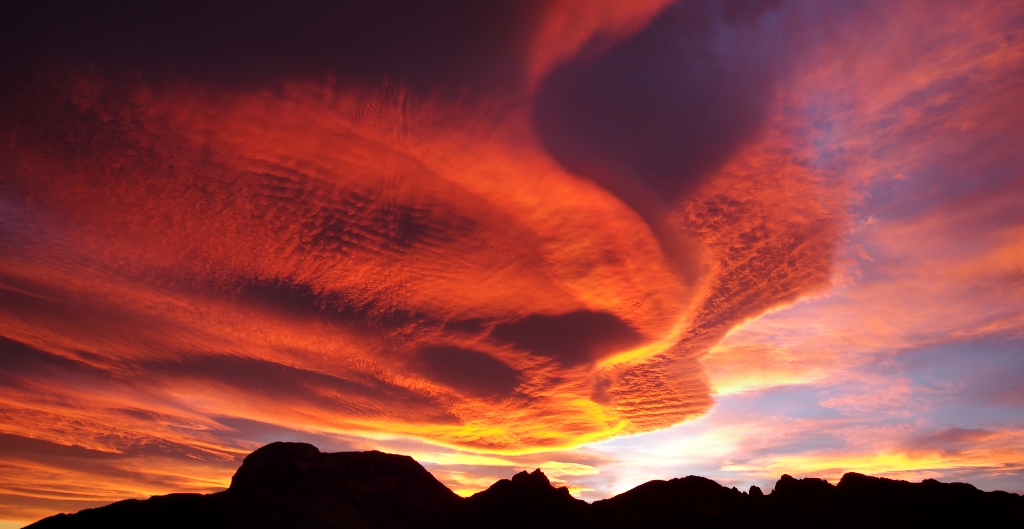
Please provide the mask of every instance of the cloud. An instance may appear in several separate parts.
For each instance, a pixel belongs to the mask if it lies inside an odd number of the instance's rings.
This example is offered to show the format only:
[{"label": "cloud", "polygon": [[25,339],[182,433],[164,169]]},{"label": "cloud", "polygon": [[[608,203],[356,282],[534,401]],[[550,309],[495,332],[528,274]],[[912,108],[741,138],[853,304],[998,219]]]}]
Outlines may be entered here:
[{"label": "cloud", "polygon": [[671,206],[679,196],[721,166],[740,147],[761,131],[773,100],[776,70],[768,65],[758,49],[772,45],[773,35],[757,26],[763,13],[770,10],[768,4],[745,17],[738,13],[740,3],[689,2],[676,4],[658,15],[647,28],[596,58],[584,53],[554,69],[540,85],[532,112],[539,136],[551,154],[571,172],[594,179],[643,213],[656,205]]},{"label": "cloud", "polygon": [[457,390],[479,396],[508,397],[520,383],[519,373],[508,365],[483,352],[453,347],[436,346],[421,349],[417,354],[423,366],[419,371],[429,378],[446,384]]},{"label": "cloud", "polygon": [[129,497],[142,497],[158,493],[179,492],[209,492],[225,487],[229,480],[229,474],[240,461],[233,458],[213,458],[208,452],[197,458],[194,450],[184,446],[175,447],[182,451],[167,450],[167,445],[140,442],[131,448],[116,452],[88,449],[8,434],[0,434],[0,455],[4,478],[0,478],[0,517],[16,520],[33,520],[61,509],[71,511],[94,507]]},{"label": "cloud", "polygon": [[[0,155],[0,330],[4,463],[34,484],[22,499],[84,493],[76,480],[105,493],[74,500],[217,488],[241,453],[281,435],[349,449],[383,448],[416,454],[464,494],[521,469],[546,468],[590,500],[655,477],[706,472],[729,483],[769,485],[778,473],[835,476],[848,469],[906,477],[1019,477],[1019,427],[1010,417],[1020,403],[1019,366],[1011,358],[1021,334],[1020,57],[1019,7],[1000,3],[772,3],[748,12],[742,3],[643,3],[629,9],[569,2],[484,6],[453,2],[437,10],[389,2],[363,9],[365,25],[352,30],[350,6],[309,5],[243,13],[236,25],[199,27],[181,56],[168,51],[182,29],[157,24],[164,11],[124,10],[138,25],[101,13],[106,42],[69,14],[6,33],[4,45],[22,59],[4,74]],[[80,42],[81,54],[47,62]],[[67,34],[33,50],[65,25]]]},{"label": "cloud", "polygon": [[[244,39],[195,63],[159,59],[174,30],[143,37],[137,57],[106,53],[88,34],[83,53],[100,55],[93,65],[62,64],[5,79],[10,98],[1,110],[10,141],[3,149],[5,258],[1,270],[5,345],[19,360],[5,368],[5,434],[127,458],[139,443],[158,448],[171,466],[184,458],[219,462],[210,469],[182,468],[182,479],[161,477],[162,468],[118,464],[124,479],[103,489],[110,472],[68,463],[71,476],[108,492],[99,499],[169,492],[175,487],[208,490],[227,474],[223,467],[260,441],[317,434],[340,448],[392,446],[384,437],[413,438],[470,451],[448,457],[425,456],[463,492],[498,470],[480,470],[481,451],[516,458],[515,465],[555,468],[576,491],[595,488],[594,466],[568,457],[528,459],[531,454],[669,426],[706,413],[713,403],[699,357],[736,323],[825,285],[835,234],[842,224],[830,199],[805,200],[821,186],[808,169],[787,160],[786,136],[758,143],[743,124],[678,197],[669,197],[657,222],[623,196],[569,172],[536,136],[530,105],[497,91],[462,102],[434,92],[442,79],[478,90],[496,80],[475,81],[447,71],[420,72],[382,58],[379,71],[345,66],[351,74],[334,83],[305,80],[303,68],[319,72],[326,53],[289,68]],[[681,15],[677,8],[641,43],[607,48],[627,58],[657,45]],[[18,471],[43,484],[56,460],[37,454]],[[246,75],[260,69],[245,63],[220,70],[230,58],[248,54],[269,64],[269,76],[253,83]],[[641,185],[669,181],[666,164]],[[113,42],[135,36],[114,21]],[[372,78],[387,74],[396,80],[381,88]],[[341,434],[374,441],[331,441]],[[690,163],[666,153],[668,165]],[[577,33],[560,52],[583,42]],[[208,46],[203,32],[193,46]]]},{"label": "cloud", "polygon": [[593,55],[606,51],[610,47],[644,27],[663,9],[670,4],[670,0],[645,0],[627,3],[616,2],[612,0],[586,1],[571,0],[559,0],[549,4],[538,26],[530,51],[527,78],[534,88],[552,69],[573,58],[582,48],[586,48],[586,53]]},{"label": "cloud", "polygon": [[[378,430],[394,413],[407,414],[409,433],[433,431],[417,424],[464,424],[469,434],[432,432],[454,442],[525,448],[534,441],[478,437],[473,422],[493,414],[474,398],[502,386],[507,396],[522,383],[524,391],[504,405],[531,414],[528,402],[544,402],[549,415],[579,386],[585,370],[571,376],[555,356],[566,354],[546,342],[509,344],[503,331],[515,322],[549,318],[574,320],[572,314],[606,314],[631,334],[621,347],[637,344],[636,328],[657,328],[677,317],[678,303],[662,292],[663,307],[626,313],[620,299],[644,294],[644,275],[663,285],[675,281],[668,272],[631,273],[633,256],[605,247],[613,262],[588,264],[590,250],[604,245],[592,237],[588,210],[563,212],[576,226],[553,225],[542,238],[528,214],[452,181],[448,167],[432,168],[410,154],[387,147],[350,113],[357,102],[344,102],[320,130],[300,132],[316,112],[297,117],[290,111],[318,101],[312,93],[283,98],[268,94],[232,103],[241,117],[221,114],[214,102],[201,102],[198,114],[194,95],[176,91],[153,102],[123,101],[117,93],[78,103],[89,106],[67,117],[83,133],[97,126],[100,134],[85,158],[64,141],[74,154],[55,160],[31,154],[46,142],[19,151],[16,183],[41,201],[32,211],[69,255],[82,255],[93,267],[26,268],[14,262],[6,273],[12,288],[28,292],[37,313],[7,331],[59,356],[86,350],[103,369],[132,372],[131,381],[150,377],[157,387],[208,385],[206,395],[263,394],[256,401],[301,406],[325,425]],[[572,264],[586,264],[580,275],[565,281],[542,263],[551,258],[547,247],[574,233],[585,241]],[[592,269],[625,281],[606,285],[612,299],[580,299],[565,282],[585,280]],[[150,124],[101,124],[111,116],[107,104]],[[467,384],[466,374],[444,368],[456,361],[492,378]],[[630,214],[610,198],[599,198],[595,204],[618,219]],[[563,443],[562,430],[542,427],[535,442]],[[60,342],[41,341],[38,328],[47,319]],[[574,436],[600,433],[602,426],[569,426]],[[53,258],[45,247],[25,257],[39,264]],[[576,191],[582,201],[603,191],[585,186]],[[119,321],[120,336],[107,337],[108,319]],[[424,399],[435,407],[426,413],[411,402]],[[405,405],[386,396],[411,391]],[[563,388],[547,395],[555,378],[565,379]],[[89,83],[72,98],[90,98]],[[55,185],[54,174],[76,174]],[[332,144],[309,148],[312,137]],[[656,242],[648,238],[649,255],[657,255]]]},{"label": "cloud", "polygon": [[[43,304],[5,329],[7,336],[64,359],[86,354],[121,383],[162,389],[162,399],[209,417],[221,405],[253,420],[334,431],[389,432],[482,449],[521,452],[568,446],[616,434],[662,428],[706,412],[711,403],[698,357],[735,323],[825,284],[838,218],[831,203],[801,198],[819,185],[807,169],[784,160],[784,144],[754,144],[678,205],[675,220],[665,226],[699,245],[692,257],[706,263],[698,277],[684,277],[649,223],[608,191],[565,172],[534,139],[527,106],[502,111],[417,97],[407,90],[342,88],[297,82],[277,91],[231,93],[185,84],[157,87],[144,80],[110,82],[104,73],[73,71],[23,83],[5,112],[18,137],[5,156],[13,208],[24,213],[35,231],[14,242],[23,258],[6,263],[7,284]],[[744,253],[760,255],[754,267]]]},{"label": "cloud", "polygon": [[50,64],[94,64],[109,72],[139,72],[156,82],[187,82],[236,90],[257,90],[300,79],[326,80],[330,76],[373,83],[392,82],[426,92],[437,92],[457,97],[467,89],[475,95],[513,90],[523,87],[531,32],[548,2],[532,1],[490,4],[459,0],[447,0],[427,5],[410,1],[352,2],[341,3],[315,0],[300,2],[268,2],[256,6],[241,2],[163,2],[142,6],[129,2],[114,2],[92,9],[46,1],[8,7],[2,43],[10,56]]},{"label": "cloud", "polygon": [[631,349],[644,343],[644,338],[623,321],[608,313],[584,311],[577,311],[555,316],[529,315],[517,320],[495,326],[490,336],[499,341],[506,342],[539,356],[554,358],[563,365],[570,366],[599,360],[615,352]]}]

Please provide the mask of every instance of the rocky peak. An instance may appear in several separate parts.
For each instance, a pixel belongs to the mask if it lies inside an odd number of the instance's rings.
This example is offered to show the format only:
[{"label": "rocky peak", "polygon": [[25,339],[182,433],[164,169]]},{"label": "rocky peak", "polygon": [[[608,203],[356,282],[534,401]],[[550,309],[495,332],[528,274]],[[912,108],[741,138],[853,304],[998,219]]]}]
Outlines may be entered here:
[{"label": "rocky peak", "polygon": [[586,502],[573,498],[566,487],[553,487],[544,472],[537,469],[532,472],[521,471],[509,479],[500,480],[487,489],[472,496],[468,502],[468,512],[477,519],[487,519],[490,527],[560,527],[565,528],[582,526],[582,512],[587,506]]},{"label": "rocky peak", "polygon": [[456,501],[458,497],[437,480],[424,468],[411,457],[374,451],[360,452],[323,453],[310,444],[276,442],[262,447],[245,458],[242,465],[233,477],[229,491],[234,495],[261,495],[265,492],[280,496],[295,496],[308,490],[325,488],[337,493],[354,492],[365,494],[386,494],[409,499],[416,503],[444,501]]},{"label": "rocky peak", "polygon": [[526,471],[522,471],[514,475],[511,479],[512,483],[523,487],[527,487],[537,489],[547,489],[552,487],[548,478],[540,469],[536,469],[531,473]]},{"label": "rocky peak", "polygon": [[260,521],[271,519],[283,513],[325,525],[378,527],[389,526],[416,527],[429,520],[437,520],[442,513],[461,500],[411,457],[374,451],[362,452],[322,453],[314,446],[302,443],[272,443],[250,454],[236,473],[228,490],[224,493],[226,502],[236,505],[243,512],[259,515]]}]

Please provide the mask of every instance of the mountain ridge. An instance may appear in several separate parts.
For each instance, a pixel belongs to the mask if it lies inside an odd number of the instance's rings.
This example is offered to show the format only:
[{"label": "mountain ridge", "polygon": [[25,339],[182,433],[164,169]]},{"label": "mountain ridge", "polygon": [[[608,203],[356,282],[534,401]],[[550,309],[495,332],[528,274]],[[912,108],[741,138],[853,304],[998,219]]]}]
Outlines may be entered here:
[{"label": "mountain ridge", "polygon": [[542,471],[521,472],[467,498],[458,497],[411,457],[375,451],[324,453],[310,444],[277,442],[263,447],[246,456],[227,490],[210,494],[172,494],[141,500],[125,500],[103,507],[47,517],[26,527],[34,529],[61,529],[91,527],[296,528],[323,529],[344,528],[570,528],[593,529],[776,527],[979,527],[1012,524],[1024,525],[1024,497],[1000,491],[984,492],[966,483],[942,483],[932,480],[915,483],[848,473],[835,485],[817,478],[798,479],[783,474],[770,495],[753,486],[746,493],[698,476],[650,481],[614,497],[589,503],[571,496],[566,487],[554,487]]}]

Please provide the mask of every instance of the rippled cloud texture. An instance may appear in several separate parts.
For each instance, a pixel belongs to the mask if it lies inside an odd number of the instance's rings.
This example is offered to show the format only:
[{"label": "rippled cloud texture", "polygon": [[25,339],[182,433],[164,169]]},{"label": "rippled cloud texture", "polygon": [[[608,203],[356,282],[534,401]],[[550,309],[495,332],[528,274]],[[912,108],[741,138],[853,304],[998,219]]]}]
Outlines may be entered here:
[{"label": "rippled cloud texture", "polygon": [[698,473],[735,485],[770,484],[782,473],[836,477],[847,470],[904,477],[958,478],[1024,493],[1024,357],[1024,159],[1024,8],[1013,2],[552,2],[321,2],[255,9],[244,3],[87,7],[39,3],[4,8],[0,168],[0,519],[21,521],[150,494],[222,489],[247,451],[272,440],[306,440],[325,450],[379,449],[412,454],[459,493],[473,492],[519,468],[540,468],[587,500],[607,496],[653,478]]}]

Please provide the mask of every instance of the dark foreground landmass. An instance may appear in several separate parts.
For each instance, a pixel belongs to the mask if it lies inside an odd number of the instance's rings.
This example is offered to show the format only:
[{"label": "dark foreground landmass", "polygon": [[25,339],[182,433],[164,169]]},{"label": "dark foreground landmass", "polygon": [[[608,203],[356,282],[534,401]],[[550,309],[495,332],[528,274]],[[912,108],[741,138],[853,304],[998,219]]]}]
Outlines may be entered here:
[{"label": "dark foreground landmass", "polygon": [[127,500],[70,515],[58,514],[28,526],[35,529],[96,527],[167,528],[575,528],[611,529],[642,528],[823,527],[1024,527],[1024,497],[1004,492],[983,492],[968,484],[928,481],[912,483],[847,473],[835,487],[822,479],[782,477],[771,494],[764,495],[754,486],[748,493],[721,486],[709,479],[693,476],[665,481],[652,481],[617,496],[590,504],[572,497],[566,488],[554,488],[540,470],[520,473],[466,499],[450,491],[411,457],[375,452],[321,453],[315,446],[299,443],[272,443],[248,455],[232,479],[230,489],[215,494],[173,494],[142,500]]}]

